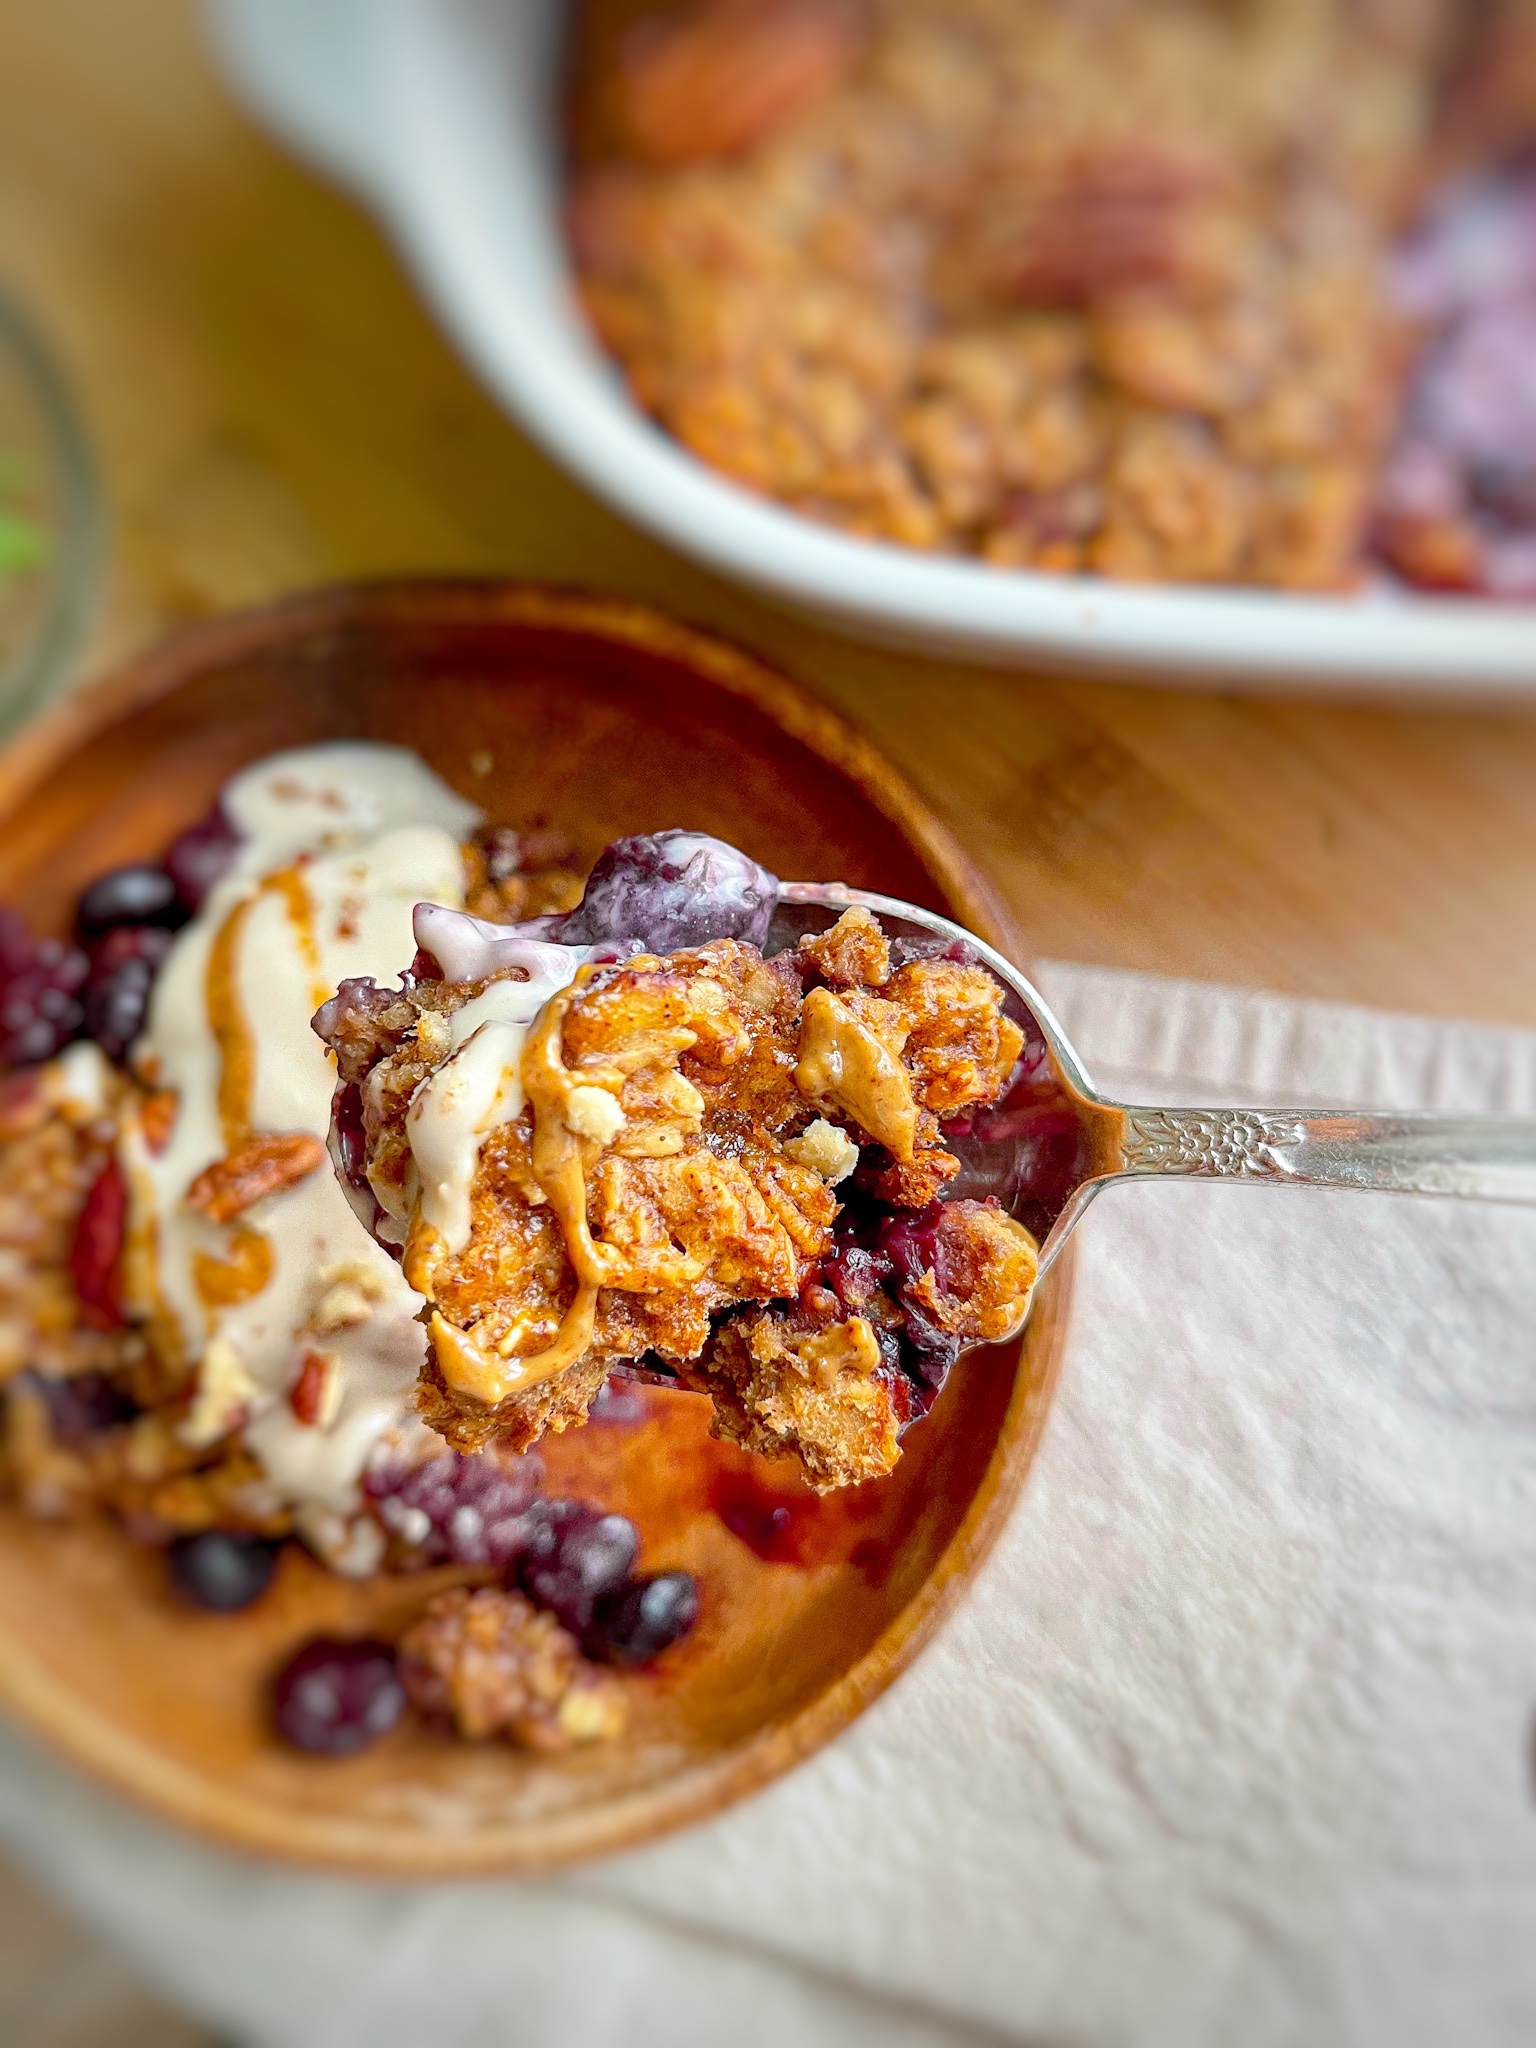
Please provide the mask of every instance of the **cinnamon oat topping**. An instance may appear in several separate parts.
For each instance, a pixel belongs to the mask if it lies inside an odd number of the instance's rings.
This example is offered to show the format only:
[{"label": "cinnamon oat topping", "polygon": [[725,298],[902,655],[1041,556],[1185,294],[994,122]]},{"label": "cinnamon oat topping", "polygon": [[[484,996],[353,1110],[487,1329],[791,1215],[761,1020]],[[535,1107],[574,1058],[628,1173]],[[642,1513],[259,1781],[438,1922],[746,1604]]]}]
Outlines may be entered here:
[{"label": "cinnamon oat topping", "polygon": [[399,1671],[411,1701],[424,1713],[451,1719],[459,1735],[474,1741],[499,1736],[519,1746],[548,1754],[618,1735],[626,1718],[626,1701],[620,1684],[583,1661],[576,1641],[549,1612],[539,1611],[519,1593],[497,1588],[458,1588],[436,1596],[402,1638],[399,1648]]},{"label": "cinnamon oat topping", "polygon": [[[1348,585],[1360,573],[1371,484],[1396,405],[1406,340],[1376,273],[1415,189],[1458,10],[1453,0],[1368,8],[1343,0],[1147,0],[866,0],[856,9],[789,0],[591,0],[576,93],[577,168],[569,221],[587,311],[644,406],[697,455],[745,486],[849,532],[1036,569],[1322,590]],[[1468,107],[1491,105],[1485,65],[1464,87]],[[1505,0],[1515,52],[1531,0]],[[1535,106],[1527,81],[1506,102]]]},{"label": "cinnamon oat topping", "polygon": [[[1022,1045],[991,975],[962,959],[916,959],[893,971],[886,937],[866,911],[851,909],[828,934],[772,961],[738,939],[583,969],[545,1004],[520,1053],[520,1109],[484,1132],[474,1163],[464,1243],[454,1245],[426,1218],[412,1140],[425,1084],[454,1058],[449,1020],[495,984],[421,981],[398,993],[347,989],[325,1019],[344,1083],[358,1087],[368,1183],[403,1239],[406,1273],[432,1304],[432,1356],[419,1396],[424,1419],[462,1450],[501,1440],[516,1450],[581,1421],[614,1362],[655,1354],[722,1399],[720,1430],[802,1457],[815,1483],[836,1486],[891,1466],[899,1430],[916,1413],[889,1329],[884,1350],[870,1320],[792,1308],[833,1250],[841,1184],[853,1169],[882,1200],[923,1209],[959,1168],[942,1139],[940,1118],[1000,1096]],[[1034,1280],[1034,1240],[998,1211],[994,1223],[967,1230],[979,1300],[1000,1276],[1017,1323]],[[978,1326],[951,1305],[924,1310],[971,1342]],[[756,1319],[722,1321],[730,1310],[761,1303]],[[902,1315],[882,1296],[892,1327]]]}]

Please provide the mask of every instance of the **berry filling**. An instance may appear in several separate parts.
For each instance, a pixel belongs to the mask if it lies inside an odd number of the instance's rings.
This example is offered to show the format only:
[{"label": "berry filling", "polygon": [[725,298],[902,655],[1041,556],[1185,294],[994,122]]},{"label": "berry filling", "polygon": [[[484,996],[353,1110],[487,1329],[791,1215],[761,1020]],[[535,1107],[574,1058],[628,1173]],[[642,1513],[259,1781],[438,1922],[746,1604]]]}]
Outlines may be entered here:
[{"label": "berry filling", "polygon": [[279,1672],[273,1689],[272,1714],[276,1730],[289,1745],[313,1754],[337,1758],[358,1753],[394,1727],[406,1712],[407,1696],[397,1671],[395,1653],[387,1643],[367,1640],[342,1640],[320,1637],[304,1645]]}]

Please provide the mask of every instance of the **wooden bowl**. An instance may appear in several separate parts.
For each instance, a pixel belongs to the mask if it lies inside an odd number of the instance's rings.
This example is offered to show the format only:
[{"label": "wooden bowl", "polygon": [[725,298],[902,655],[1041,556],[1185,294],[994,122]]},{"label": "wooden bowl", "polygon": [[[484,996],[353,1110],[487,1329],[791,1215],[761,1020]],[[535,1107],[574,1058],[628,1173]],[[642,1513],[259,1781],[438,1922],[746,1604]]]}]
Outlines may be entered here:
[{"label": "wooden bowl", "polygon": [[[263,1711],[269,1673],[311,1632],[390,1632],[444,1573],[353,1584],[332,1577],[290,1546],[270,1596],[233,1618],[187,1612],[168,1596],[159,1560],[104,1523],[42,1524],[0,1508],[0,1699],[65,1753],[160,1812],[240,1846],[367,1872],[419,1876],[536,1869],[644,1840],[758,1788],[844,1728],[916,1656],[993,1544],[1035,1454],[1062,1342],[1067,1278],[1057,1265],[1023,1340],[967,1359],[888,1480],[818,1502],[787,1472],[713,1442],[702,1396],[647,1390],[629,1423],[597,1423],[547,1445],[551,1490],[589,1494],[637,1520],[647,1570],[686,1566],[700,1581],[704,1613],[694,1636],[635,1685],[631,1734],[618,1746],[549,1761],[496,1744],[461,1746],[409,1724],[350,1762],[307,1759],[270,1738]],[[407,743],[499,820],[558,824],[590,855],[615,834],[685,823],[734,839],[782,875],[841,879],[932,905],[1009,951],[1018,943],[1003,910],[947,832],[879,754],[828,710],[742,652],[627,603],[497,584],[417,582],[328,591],[194,628],[61,709],[0,757],[0,897],[59,927],[86,879],[127,858],[156,855],[240,764],[280,747],[348,734]]]}]

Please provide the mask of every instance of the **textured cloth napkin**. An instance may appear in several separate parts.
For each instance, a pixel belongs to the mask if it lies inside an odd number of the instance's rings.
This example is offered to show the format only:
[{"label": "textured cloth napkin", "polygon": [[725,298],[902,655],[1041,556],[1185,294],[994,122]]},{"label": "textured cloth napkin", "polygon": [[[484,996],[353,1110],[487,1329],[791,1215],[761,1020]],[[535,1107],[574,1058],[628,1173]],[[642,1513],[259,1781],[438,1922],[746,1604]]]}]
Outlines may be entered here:
[{"label": "textured cloth napkin", "polygon": [[[964,1610],[916,1667],[839,1742],[759,1797],[691,1832],[555,1881],[407,1889],[310,1877],[243,1862],[166,1833],[47,1762],[13,1734],[0,1741],[0,1831],[170,1991],[254,2048],[716,2048],[925,2048],[977,2040],[1147,2048],[1528,2043],[1536,2034],[1536,1844],[1531,1715],[1536,1696],[1536,1210],[1192,1183],[1112,1189],[1083,1224],[1076,1318],[1059,1396],[1024,1500]],[[1133,1098],[1536,1111],[1536,1035],[1400,1018],[1054,963],[1041,980],[1100,1082]]]}]

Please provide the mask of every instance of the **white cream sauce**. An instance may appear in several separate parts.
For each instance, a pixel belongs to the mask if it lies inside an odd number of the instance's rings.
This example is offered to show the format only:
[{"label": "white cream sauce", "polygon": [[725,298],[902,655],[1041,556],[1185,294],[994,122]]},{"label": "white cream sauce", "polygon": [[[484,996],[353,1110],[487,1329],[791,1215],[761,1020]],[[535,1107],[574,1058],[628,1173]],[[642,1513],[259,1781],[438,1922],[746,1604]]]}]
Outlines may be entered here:
[{"label": "white cream sauce", "polygon": [[[409,1391],[426,1350],[420,1298],[360,1223],[328,1166],[258,1203],[226,1229],[190,1208],[184,1198],[194,1178],[251,1133],[306,1131],[325,1138],[335,1077],[332,1056],[310,1029],[310,1016],[346,977],[392,981],[415,953],[411,911],[424,898],[455,905],[462,897],[460,842],[481,815],[405,749],[342,741],[273,756],[238,775],[223,794],[223,809],[245,837],[234,867],[179,936],[158,977],[134,1064],[157,1086],[175,1089],[180,1101],[170,1140],[157,1156],[136,1129],[125,1132],[121,1152],[132,1195],[131,1232],[147,1248],[150,1294],[132,1305],[178,1336],[188,1360],[200,1360],[216,1333],[227,1341],[258,1390],[245,1438],[284,1498],[346,1513],[356,1505],[358,1480],[374,1443],[407,1418]],[[229,1261],[252,1231],[265,1240],[266,1282],[246,1299],[210,1306],[198,1279],[199,1261]],[[286,1396],[312,1348],[339,1360],[341,1395],[328,1427],[299,1422]],[[322,1304],[340,1285],[358,1290],[372,1306],[368,1317],[340,1329],[316,1329]]]},{"label": "white cream sauce", "polygon": [[462,1252],[471,1236],[471,1190],[485,1136],[520,1115],[525,1102],[520,1069],[528,1032],[549,998],[571,983],[586,955],[586,949],[539,945],[540,971],[525,981],[496,981],[451,1017],[453,1053],[418,1089],[407,1115],[407,1133],[420,1184],[422,1219],[439,1233],[452,1253]]}]

